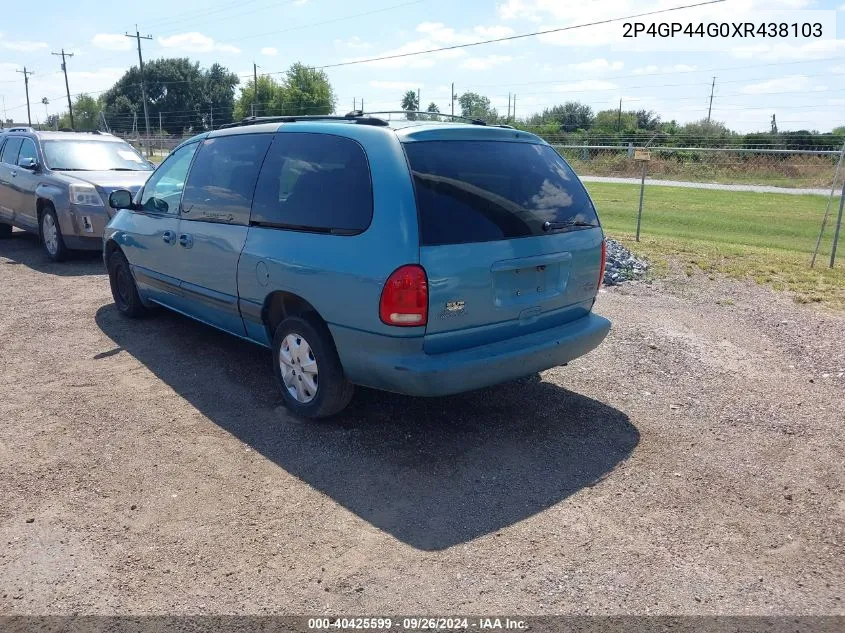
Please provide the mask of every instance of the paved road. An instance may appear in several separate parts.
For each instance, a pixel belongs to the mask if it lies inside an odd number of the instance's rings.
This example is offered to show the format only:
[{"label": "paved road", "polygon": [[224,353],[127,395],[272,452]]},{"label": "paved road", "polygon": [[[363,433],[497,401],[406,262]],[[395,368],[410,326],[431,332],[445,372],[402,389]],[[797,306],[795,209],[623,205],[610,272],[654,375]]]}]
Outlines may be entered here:
[{"label": "paved road", "polygon": [[[660,186],[732,191],[747,191],[761,193],[777,193],[793,195],[830,195],[830,189],[812,188],[793,188],[759,185],[722,184],[718,183],[705,183],[681,181],[659,180],[647,179],[648,186]],[[581,179],[586,182],[598,182],[628,184],[640,184],[640,178],[603,177],[597,176],[582,176]]]}]

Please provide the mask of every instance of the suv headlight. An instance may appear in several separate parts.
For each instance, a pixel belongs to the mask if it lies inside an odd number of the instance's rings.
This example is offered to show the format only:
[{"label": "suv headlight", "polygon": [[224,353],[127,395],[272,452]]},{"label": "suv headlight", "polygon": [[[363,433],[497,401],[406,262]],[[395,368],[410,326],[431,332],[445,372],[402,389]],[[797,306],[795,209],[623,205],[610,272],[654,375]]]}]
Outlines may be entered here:
[{"label": "suv headlight", "polygon": [[77,184],[71,184],[69,190],[71,203],[76,205],[96,207],[105,207],[104,202],[94,186],[86,183],[81,183]]}]

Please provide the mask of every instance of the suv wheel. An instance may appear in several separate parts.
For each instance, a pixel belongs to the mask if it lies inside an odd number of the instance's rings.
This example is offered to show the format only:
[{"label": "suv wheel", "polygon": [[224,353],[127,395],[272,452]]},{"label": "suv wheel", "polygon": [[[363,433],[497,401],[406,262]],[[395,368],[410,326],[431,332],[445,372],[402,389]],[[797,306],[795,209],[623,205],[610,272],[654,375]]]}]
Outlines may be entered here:
[{"label": "suv wheel", "polygon": [[345,377],[337,352],[327,327],[316,316],[298,315],[285,318],[276,329],[273,345],[274,370],[279,381],[285,405],[294,413],[309,418],[322,418],[336,414],[346,407],[353,395],[354,387]]},{"label": "suv wheel", "polygon": [[47,205],[42,213],[40,231],[41,240],[45,251],[49,258],[57,262],[62,261],[67,257],[68,251],[64,243],[56,213],[52,205]]},{"label": "suv wheel", "polygon": [[0,238],[10,237],[12,233],[13,227],[8,224],[0,223]]},{"label": "suv wheel", "polygon": [[127,260],[121,251],[115,250],[108,258],[107,265],[111,289],[115,304],[121,314],[130,318],[137,318],[146,314],[146,309],[141,301],[138,291]]}]

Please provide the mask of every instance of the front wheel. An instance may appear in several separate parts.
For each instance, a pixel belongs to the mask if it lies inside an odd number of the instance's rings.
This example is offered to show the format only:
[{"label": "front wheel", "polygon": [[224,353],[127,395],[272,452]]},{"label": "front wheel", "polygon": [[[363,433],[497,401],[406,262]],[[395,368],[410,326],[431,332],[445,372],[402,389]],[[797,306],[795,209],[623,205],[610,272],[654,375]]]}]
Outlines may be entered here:
[{"label": "front wheel", "polygon": [[316,317],[308,315],[298,315],[285,318],[276,329],[273,345],[274,370],[279,381],[285,405],[294,413],[309,418],[322,418],[336,414],[345,408],[353,395],[354,387],[345,377],[337,352],[327,327]]},{"label": "front wheel", "polygon": [[143,316],[147,311],[141,300],[127,260],[121,251],[115,250],[108,258],[107,265],[111,289],[115,304],[121,314],[130,318],[137,318]]},{"label": "front wheel", "polygon": [[41,240],[45,251],[48,257],[54,261],[59,262],[65,260],[68,254],[68,250],[64,243],[55,209],[49,204],[42,213],[41,222]]}]

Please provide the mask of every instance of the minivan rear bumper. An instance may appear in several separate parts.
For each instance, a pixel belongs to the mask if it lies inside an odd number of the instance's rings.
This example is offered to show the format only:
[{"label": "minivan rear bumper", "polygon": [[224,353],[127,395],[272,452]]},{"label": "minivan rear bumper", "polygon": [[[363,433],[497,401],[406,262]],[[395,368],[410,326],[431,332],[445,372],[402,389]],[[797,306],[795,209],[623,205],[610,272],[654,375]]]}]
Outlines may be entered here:
[{"label": "minivan rear bumper", "polygon": [[335,326],[330,327],[347,377],[355,384],[413,396],[442,396],[464,392],[524,377],[540,371],[564,364],[587,353],[597,347],[607,335],[611,326],[610,321],[598,315],[591,313],[586,316],[561,326],[490,344],[453,352],[432,355],[422,352],[421,338],[412,339],[392,338]]}]

